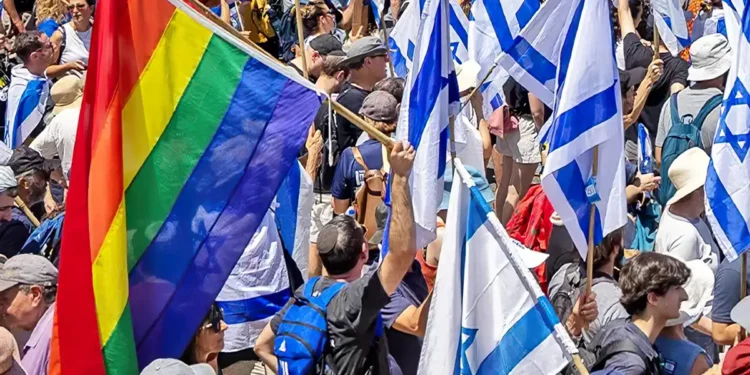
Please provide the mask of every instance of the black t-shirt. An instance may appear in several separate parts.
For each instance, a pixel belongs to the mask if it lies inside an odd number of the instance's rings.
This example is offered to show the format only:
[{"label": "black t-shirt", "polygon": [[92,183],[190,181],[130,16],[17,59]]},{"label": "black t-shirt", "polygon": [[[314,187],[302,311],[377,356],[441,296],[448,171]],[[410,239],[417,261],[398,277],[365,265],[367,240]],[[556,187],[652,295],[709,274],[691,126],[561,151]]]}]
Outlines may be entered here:
[{"label": "black t-shirt", "polygon": [[563,265],[570,263],[576,263],[580,260],[580,256],[568,232],[564,226],[553,225],[548,243],[548,247],[547,251],[548,257],[546,261],[546,279],[551,280],[552,278]]},{"label": "black t-shirt", "polygon": [[4,255],[9,258],[19,253],[29,236],[29,229],[21,221],[15,220],[0,222],[0,254]]},{"label": "black t-shirt", "polygon": [[[660,57],[664,63],[663,73],[659,80],[655,83],[647,99],[643,110],[640,116],[640,120],[648,129],[652,145],[655,144],[655,138],[657,133],[660,114],[663,106],[671,94],[671,84],[679,83],[687,87],[687,82],[689,64],[684,60],[669,53],[661,53]],[[627,70],[637,67],[647,68],[653,58],[653,49],[642,44],[640,38],[634,33],[628,33],[623,40],[623,48]],[[637,141],[637,131],[635,126],[630,126],[625,133],[625,138],[632,141]]]},{"label": "black t-shirt", "polygon": [[[343,106],[355,114],[359,114],[361,107],[366,96],[371,92],[358,87],[347,82],[343,87],[336,101]],[[338,113],[335,116],[337,130],[338,148],[342,151],[348,147],[355,146],[357,140],[362,133],[360,129]]]},{"label": "black t-shirt", "polygon": [[[327,310],[327,322],[330,342],[335,344],[327,362],[335,368],[338,375],[357,375],[364,374],[368,368],[372,368],[371,375],[389,375],[387,340],[383,337],[375,339],[376,325],[381,309],[389,303],[390,298],[383,288],[377,271],[373,270],[345,287],[331,300]],[[271,319],[271,328],[275,334],[287,309],[295,302],[292,297],[282,310]],[[315,291],[323,290],[338,281],[322,277],[315,287]],[[376,351],[371,353],[371,347]]]}]

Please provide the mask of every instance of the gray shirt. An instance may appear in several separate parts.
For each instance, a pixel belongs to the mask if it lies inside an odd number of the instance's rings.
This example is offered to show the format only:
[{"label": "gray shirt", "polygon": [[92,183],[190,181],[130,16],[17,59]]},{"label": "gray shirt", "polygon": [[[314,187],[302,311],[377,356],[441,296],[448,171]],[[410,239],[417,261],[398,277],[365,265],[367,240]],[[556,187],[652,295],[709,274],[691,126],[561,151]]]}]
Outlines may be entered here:
[{"label": "gray shirt", "polygon": [[[614,281],[603,276],[594,278],[592,292],[596,294],[596,302],[599,313],[596,319],[590,323],[588,328],[583,330],[582,335],[585,344],[589,344],[593,338],[603,326],[612,320],[630,317],[620,302],[622,294],[619,285]],[[548,285],[549,296],[553,296],[559,290],[565,280],[565,274],[569,268],[576,264],[570,263],[561,267],[553,276]]]},{"label": "gray shirt", "polygon": [[[687,117],[695,117],[703,106],[709,99],[718,94],[722,94],[722,91],[716,88],[699,89],[687,88],[677,94],[677,104],[679,116],[684,119]],[[713,139],[715,134],[720,116],[722,106],[720,105],[711,111],[705,120],[701,129],[701,138],[704,150],[709,154],[713,143]],[[659,120],[658,129],[655,141],[655,147],[662,147],[666,137],[672,124],[671,117],[671,98],[664,103]]]}]

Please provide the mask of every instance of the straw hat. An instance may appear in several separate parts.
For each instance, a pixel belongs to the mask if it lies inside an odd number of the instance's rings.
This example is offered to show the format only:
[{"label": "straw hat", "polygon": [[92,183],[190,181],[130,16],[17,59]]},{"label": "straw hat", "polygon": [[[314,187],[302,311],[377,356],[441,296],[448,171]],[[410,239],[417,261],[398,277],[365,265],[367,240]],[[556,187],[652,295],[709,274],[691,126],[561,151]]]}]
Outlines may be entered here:
[{"label": "straw hat", "polygon": [[11,375],[26,375],[24,370],[20,367],[20,354],[15,340],[12,334],[7,329],[0,327],[0,373]]},{"label": "straw hat", "polygon": [[56,82],[50,90],[50,94],[55,104],[52,114],[55,115],[68,108],[78,108],[81,106],[83,91],[83,80],[80,78],[73,75],[67,75]]},{"label": "straw hat", "polygon": [[707,170],[710,159],[708,155],[699,147],[694,147],[689,149],[677,157],[673,162],[668,171],[668,176],[676,190],[674,196],[667,202],[667,206],[675,203],[699,188],[703,187],[707,176]]}]

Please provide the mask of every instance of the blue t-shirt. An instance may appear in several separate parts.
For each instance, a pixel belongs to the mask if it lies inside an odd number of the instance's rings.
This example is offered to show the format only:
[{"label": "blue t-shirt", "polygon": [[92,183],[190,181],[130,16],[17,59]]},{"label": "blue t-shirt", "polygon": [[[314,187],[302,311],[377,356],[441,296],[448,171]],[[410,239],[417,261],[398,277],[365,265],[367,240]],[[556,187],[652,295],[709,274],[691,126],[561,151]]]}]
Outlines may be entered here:
[{"label": "blue t-shirt", "polygon": [[48,18],[43,21],[39,23],[37,28],[40,32],[44,33],[47,37],[51,37],[54,32],[58,29],[60,25],[58,22],[51,18]]},{"label": "blue t-shirt", "polygon": [[[730,324],[734,323],[729,315],[736,304],[740,302],[741,266],[741,261],[737,260],[730,262],[724,260],[719,266],[716,272],[716,278],[713,292],[714,296],[712,307],[711,317],[713,321],[725,324]],[[750,270],[750,264],[748,264],[748,270]]]},{"label": "blue t-shirt", "polygon": [[[351,200],[354,198],[356,191],[364,182],[365,169],[355,160],[351,146],[342,152],[333,179],[331,189],[331,194],[334,198],[344,200]],[[381,169],[383,166],[382,145],[376,140],[371,140],[366,141],[358,147],[360,153],[365,164],[372,170]]]},{"label": "blue t-shirt", "polygon": [[696,360],[703,360],[707,364],[709,368],[713,365],[706,354],[701,347],[687,340],[678,340],[661,336],[657,338],[654,344],[661,355],[663,360],[663,365],[662,367],[664,375],[677,375],[690,374]]},{"label": "blue t-shirt", "polygon": [[419,262],[415,260],[411,268],[404,277],[394,293],[390,297],[390,302],[381,311],[390,354],[398,365],[403,375],[416,375],[418,367],[422,344],[422,338],[404,333],[392,328],[397,318],[410,306],[419,307],[426,298],[428,293],[426,282],[422,274]]}]

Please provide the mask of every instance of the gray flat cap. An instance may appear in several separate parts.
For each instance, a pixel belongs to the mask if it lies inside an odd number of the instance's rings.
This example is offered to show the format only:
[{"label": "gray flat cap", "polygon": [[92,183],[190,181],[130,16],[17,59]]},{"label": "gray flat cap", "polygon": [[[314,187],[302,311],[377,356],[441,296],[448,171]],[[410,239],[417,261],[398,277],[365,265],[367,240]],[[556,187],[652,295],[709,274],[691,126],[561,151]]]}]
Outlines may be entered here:
[{"label": "gray flat cap", "polygon": [[396,99],[390,93],[383,91],[374,91],[367,96],[364,100],[361,108],[359,114],[376,121],[379,121],[389,123],[394,122],[398,117],[397,107],[398,103]]},{"label": "gray flat cap", "polygon": [[43,256],[31,254],[20,254],[10,258],[0,269],[0,293],[18,284],[31,285],[50,286],[57,285],[58,275],[58,270],[52,263]]},{"label": "gray flat cap", "polygon": [[378,37],[368,36],[369,37],[364,37],[356,41],[350,45],[346,52],[346,57],[340,64],[347,66],[361,62],[364,58],[373,56],[386,55],[388,50],[382,41]]}]

